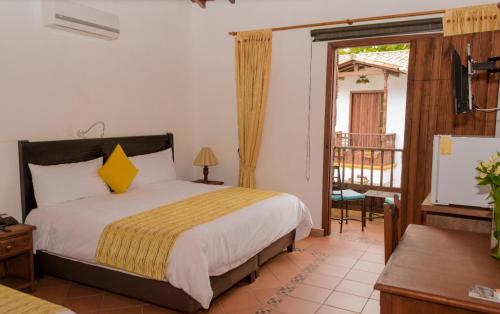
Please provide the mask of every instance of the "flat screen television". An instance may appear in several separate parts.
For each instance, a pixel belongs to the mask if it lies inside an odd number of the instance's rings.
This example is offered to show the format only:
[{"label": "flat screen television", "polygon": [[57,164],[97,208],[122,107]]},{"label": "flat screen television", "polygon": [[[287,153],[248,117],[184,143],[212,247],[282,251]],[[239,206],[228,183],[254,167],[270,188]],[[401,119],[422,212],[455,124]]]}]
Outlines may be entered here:
[{"label": "flat screen television", "polygon": [[455,114],[459,114],[469,112],[472,110],[472,104],[469,103],[469,83],[468,70],[467,66],[462,65],[460,56],[454,48],[452,51],[452,83],[454,103],[454,108]]}]

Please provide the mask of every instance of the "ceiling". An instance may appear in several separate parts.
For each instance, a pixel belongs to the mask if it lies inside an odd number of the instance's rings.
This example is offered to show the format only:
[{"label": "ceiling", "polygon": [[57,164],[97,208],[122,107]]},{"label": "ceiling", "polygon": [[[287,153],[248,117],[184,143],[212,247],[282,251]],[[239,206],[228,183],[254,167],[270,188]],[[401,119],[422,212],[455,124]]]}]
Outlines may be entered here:
[{"label": "ceiling", "polygon": [[[206,8],[206,2],[209,1],[215,1],[213,0],[191,0],[191,2],[196,3],[201,7],[204,8]],[[228,1],[232,3],[233,4],[235,4],[235,0],[230,0]]]}]

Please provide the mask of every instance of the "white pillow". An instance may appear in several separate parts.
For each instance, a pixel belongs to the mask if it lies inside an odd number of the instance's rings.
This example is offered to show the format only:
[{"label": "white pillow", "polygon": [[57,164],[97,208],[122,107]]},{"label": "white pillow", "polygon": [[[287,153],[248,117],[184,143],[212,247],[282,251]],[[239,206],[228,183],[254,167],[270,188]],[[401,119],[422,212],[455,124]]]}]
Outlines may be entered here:
[{"label": "white pillow", "polygon": [[129,157],[129,159],[139,171],[131,185],[133,187],[135,187],[158,182],[163,181],[169,181],[176,180],[176,174],[175,167],[172,156],[172,151],[170,148],[165,150],[154,153]]},{"label": "white pillow", "polygon": [[111,193],[109,189],[99,175],[97,170],[102,167],[103,157],[92,160],[83,162],[53,165],[46,166],[31,164],[29,166],[31,173],[37,207],[49,206],[67,201],[93,196],[106,195]]}]

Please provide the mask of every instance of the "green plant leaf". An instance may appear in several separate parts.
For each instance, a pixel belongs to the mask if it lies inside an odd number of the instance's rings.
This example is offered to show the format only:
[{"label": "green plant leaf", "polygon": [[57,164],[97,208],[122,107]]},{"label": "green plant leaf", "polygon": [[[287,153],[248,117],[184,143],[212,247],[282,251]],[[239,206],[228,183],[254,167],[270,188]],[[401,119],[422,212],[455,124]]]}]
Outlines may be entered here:
[{"label": "green plant leaf", "polygon": [[409,44],[396,44],[392,45],[384,45],[376,46],[378,45],[372,46],[363,47],[349,48],[339,49],[339,53],[340,55],[351,54],[374,52],[393,51],[408,50],[410,48]]}]

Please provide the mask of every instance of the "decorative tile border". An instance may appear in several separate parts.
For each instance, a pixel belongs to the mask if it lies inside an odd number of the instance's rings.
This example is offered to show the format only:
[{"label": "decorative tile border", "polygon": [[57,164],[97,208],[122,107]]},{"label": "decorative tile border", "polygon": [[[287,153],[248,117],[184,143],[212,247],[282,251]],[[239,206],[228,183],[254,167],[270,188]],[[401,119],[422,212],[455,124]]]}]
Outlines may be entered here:
[{"label": "decorative tile border", "polygon": [[[299,285],[303,284],[307,277],[313,273],[330,255],[320,250],[310,250],[306,248],[295,248],[294,251],[304,254],[309,254],[313,256],[313,260],[296,275],[285,284],[277,290],[275,294],[267,300],[266,304],[255,312],[257,314],[270,314],[278,304],[282,302],[283,297],[290,295]],[[367,238],[354,234],[342,234],[334,232],[329,236],[332,238],[339,239],[344,241],[365,243],[372,245],[383,245],[383,242],[376,240]]]},{"label": "decorative tile border", "polygon": [[364,238],[356,234],[351,234],[332,232],[330,236],[332,238],[344,240],[352,242],[362,242],[367,244],[376,245],[383,245],[383,242],[378,240]]},{"label": "decorative tile border", "polygon": [[304,249],[296,249],[294,250],[306,254],[310,254],[314,257],[313,261],[309,264],[300,272],[291,279],[286,284],[279,288],[275,295],[274,295],[267,300],[266,305],[258,309],[255,313],[258,314],[265,314],[272,313],[273,308],[282,302],[284,296],[290,295],[297,287],[305,281],[307,277],[315,271],[326,259],[329,255],[321,251],[315,250],[311,252]]}]

